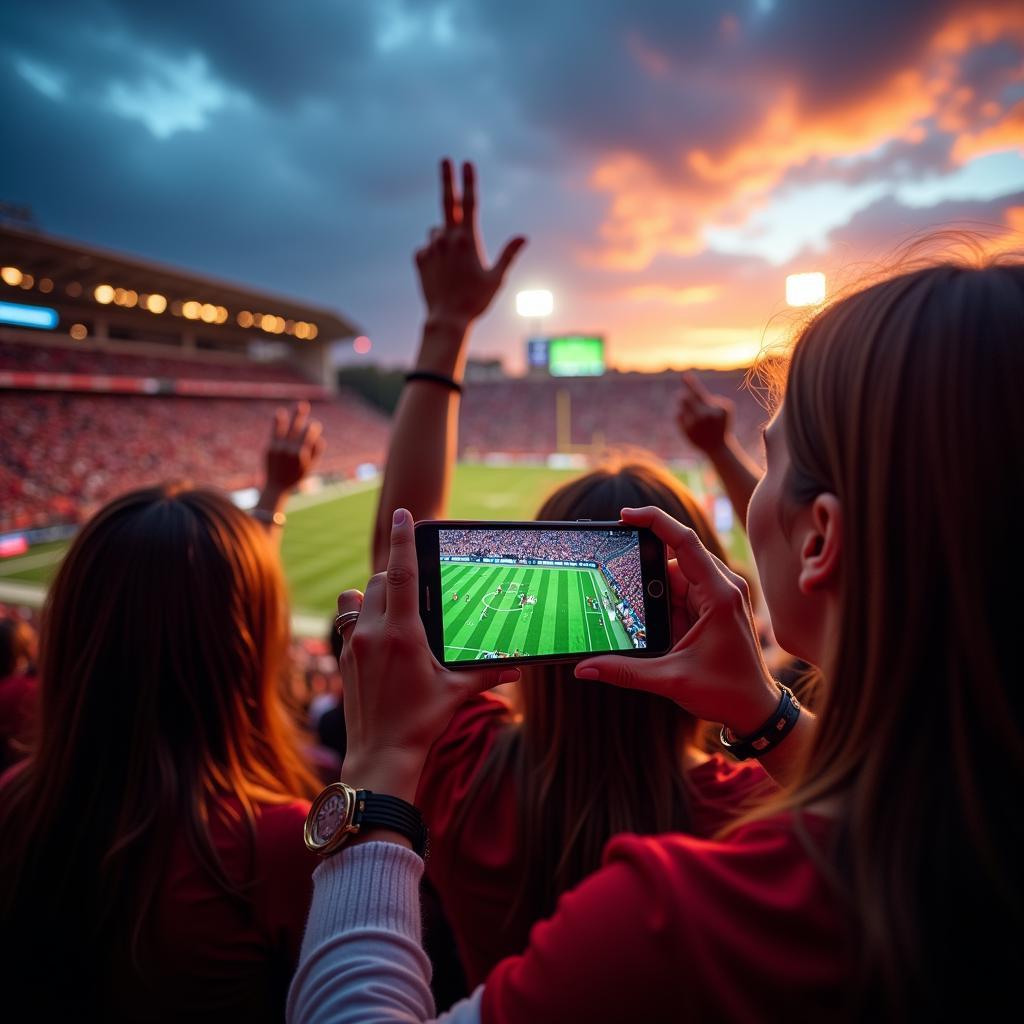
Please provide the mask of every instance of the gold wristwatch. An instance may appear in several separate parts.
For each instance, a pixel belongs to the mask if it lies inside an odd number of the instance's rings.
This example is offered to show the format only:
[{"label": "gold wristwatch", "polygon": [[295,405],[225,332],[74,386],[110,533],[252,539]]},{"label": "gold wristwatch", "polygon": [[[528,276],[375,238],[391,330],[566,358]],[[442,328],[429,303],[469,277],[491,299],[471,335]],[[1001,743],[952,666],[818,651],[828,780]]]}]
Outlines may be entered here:
[{"label": "gold wristwatch", "polygon": [[385,828],[395,831],[409,839],[417,855],[426,858],[428,849],[428,833],[420,812],[412,805],[401,799],[365,790],[357,790],[341,781],[328,786],[313,801],[304,826],[304,837],[307,848],[321,856],[329,856],[342,848],[350,837],[372,828]]}]

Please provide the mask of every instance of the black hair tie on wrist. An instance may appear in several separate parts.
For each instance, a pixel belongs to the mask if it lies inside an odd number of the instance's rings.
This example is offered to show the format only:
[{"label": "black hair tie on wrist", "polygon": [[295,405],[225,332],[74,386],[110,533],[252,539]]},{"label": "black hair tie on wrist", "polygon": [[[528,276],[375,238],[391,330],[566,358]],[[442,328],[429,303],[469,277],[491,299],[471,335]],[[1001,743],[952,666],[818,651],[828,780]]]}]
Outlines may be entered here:
[{"label": "black hair tie on wrist", "polygon": [[777,709],[765,723],[748,738],[728,740],[725,727],[722,728],[720,738],[722,745],[732,756],[739,760],[745,760],[755,757],[760,758],[780,744],[795,726],[801,712],[801,705],[790,689],[779,683],[780,699]]},{"label": "black hair tie on wrist", "polygon": [[419,380],[431,382],[439,384],[459,394],[463,392],[463,386],[453,378],[444,375],[427,371],[416,371],[406,374],[405,379],[407,383]]}]

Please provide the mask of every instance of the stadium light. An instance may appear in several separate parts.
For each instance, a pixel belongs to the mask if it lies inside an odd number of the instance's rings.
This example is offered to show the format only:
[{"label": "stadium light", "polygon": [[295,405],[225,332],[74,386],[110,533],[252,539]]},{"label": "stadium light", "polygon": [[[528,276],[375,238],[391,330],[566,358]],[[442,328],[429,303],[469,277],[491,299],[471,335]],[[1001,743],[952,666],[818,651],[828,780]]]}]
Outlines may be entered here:
[{"label": "stadium light", "polygon": [[786,300],[789,305],[796,307],[818,305],[824,301],[826,294],[826,286],[825,275],[820,272],[805,273],[788,275],[785,282]]},{"label": "stadium light", "polygon": [[94,290],[94,298],[97,303],[106,305],[111,303],[114,298],[114,290],[112,286],[108,284],[100,284]]},{"label": "stadium light", "polygon": [[163,295],[156,293],[147,296],[146,306],[151,313],[156,314],[161,314],[167,309],[167,300]]},{"label": "stadium light", "polygon": [[553,296],[550,291],[541,289],[521,291],[516,295],[516,307],[518,315],[525,318],[537,320],[550,315],[553,311]]}]

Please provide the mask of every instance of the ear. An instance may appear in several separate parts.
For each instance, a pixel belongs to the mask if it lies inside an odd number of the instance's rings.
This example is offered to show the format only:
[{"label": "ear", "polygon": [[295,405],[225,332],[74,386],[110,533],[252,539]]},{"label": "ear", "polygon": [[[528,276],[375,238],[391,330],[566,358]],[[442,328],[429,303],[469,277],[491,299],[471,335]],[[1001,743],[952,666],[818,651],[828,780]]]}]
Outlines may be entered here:
[{"label": "ear", "polygon": [[799,589],[805,595],[834,586],[838,579],[842,548],[842,508],[836,495],[825,492],[816,496],[811,504],[801,529],[799,556],[800,560]]}]

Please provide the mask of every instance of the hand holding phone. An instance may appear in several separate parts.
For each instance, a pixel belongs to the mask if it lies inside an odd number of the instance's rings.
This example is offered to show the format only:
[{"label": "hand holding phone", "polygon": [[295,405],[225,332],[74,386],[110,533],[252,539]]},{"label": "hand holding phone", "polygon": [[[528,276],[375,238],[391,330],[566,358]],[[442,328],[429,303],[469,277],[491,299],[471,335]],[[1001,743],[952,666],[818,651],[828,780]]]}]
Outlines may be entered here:
[{"label": "hand holding phone", "polygon": [[416,538],[420,583],[420,612],[431,649],[439,661],[450,668],[500,660],[518,664],[574,661],[598,652],[616,652],[628,657],[651,657],[667,651],[671,644],[665,548],[651,530],[614,522],[497,522],[435,521],[417,523]]},{"label": "hand holding phone", "polygon": [[703,546],[695,532],[657,508],[622,509],[624,522],[654,531],[674,556],[668,564],[673,628],[676,642],[665,656],[639,663],[613,655],[590,658],[575,667],[575,676],[666,696],[700,719],[726,724],[738,735],[746,735],[759,727],[777,707],[779,691],[767,668],[754,623],[746,582]]},{"label": "hand holding phone", "polygon": [[338,596],[338,613],[357,612],[354,624],[344,625],[340,667],[344,683],[344,709],[349,742],[341,779],[355,787],[374,790],[413,802],[422,766],[433,742],[442,734],[456,708],[471,695],[519,678],[517,669],[495,661],[476,666],[473,672],[453,672],[439,665],[429,650],[419,616],[417,566],[412,519],[405,509],[397,509],[391,530],[388,570],[371,578],[364,594],[352,589]]}]

